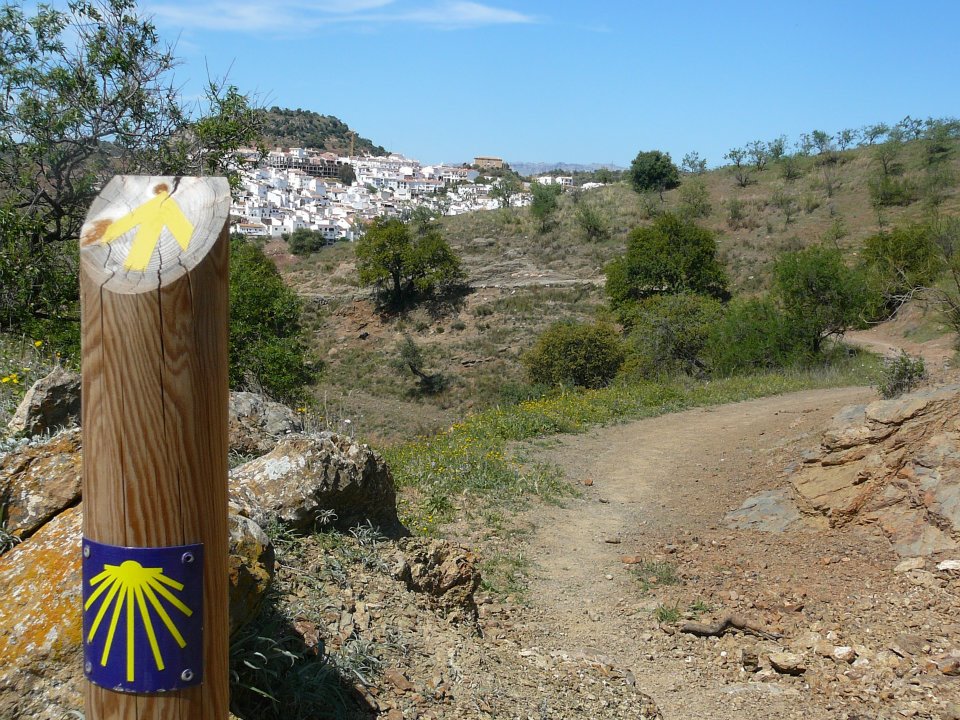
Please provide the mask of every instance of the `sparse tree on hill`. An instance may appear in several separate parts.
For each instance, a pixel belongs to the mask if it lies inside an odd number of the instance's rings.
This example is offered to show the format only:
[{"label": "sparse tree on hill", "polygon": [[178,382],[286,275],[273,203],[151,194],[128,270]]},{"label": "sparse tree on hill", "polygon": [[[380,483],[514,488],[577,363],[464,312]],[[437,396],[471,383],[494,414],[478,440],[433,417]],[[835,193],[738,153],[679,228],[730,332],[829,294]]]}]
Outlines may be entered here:
[{"label": "sparse tree on hill", "polygon": [[677,187],[680,183],[679,170],[673,163],[669,154],[656,150],[651,151],[641,151],[632,162],[629,170],[629,174],[633,188],[640,193],[654,191],[658,192],[662,202],[663,200],[663,191]]},{"label": "sparse tree on hill", "polygon": [[781,135],[767,143],[767,152],[771,160],[775,162],[784,157],[786,150],[786,136]]},{"label": "sparse tree on hill", "polygon": [[820,154],[825,154],[833,148],[832,137],[829,133],[821,130],[814,130],[810,135],[811,140],[819,155]]},{"label": "sparse tree on hill", "polygon": [[520,182],[514,177],[507,175],[499,178],[491,184],[489,196],[493,198],[499,202],[501,208],[510,208],[514,197],[520,193],[522,189]]},{"label": "sparse tree on hill", "polygon": [[562,187],[554,184],[546,185],[535,181],[531,184],[532,200],[530,208],[531,215],[539,222],[539,229],[541,233],[546,231],[551,216],[556,210],[558,206],[558,199],[562,191]]},{"label": "sparse tree on hill", "polygon": [[867,145],[873,145],[881,138],[885,136],[890,130],[889,126],[884,123],[876,123],[864,127],[861,132],[861,136]]},{"label": "sparse tree on hill", "polygon": [[767,144],[758,140],[748,143],[745,149],[750,159],[757,171],[763,171],[765,167],[769,157],[767,150]]},{"label": "sparse tree on hill", "polygon": [[706,172],[707,163],[706,159],[701,158],[698,152],[694,151],[685,154],[681,163],[681,168],[686,172],[691,174],[700,175]]},{"label": "sparse tree on hill", "polygon": [[856,142],[857,132],[855,129],[842,129],[835,136],[836,144],[840,151],[843,151],[852,146]]}]

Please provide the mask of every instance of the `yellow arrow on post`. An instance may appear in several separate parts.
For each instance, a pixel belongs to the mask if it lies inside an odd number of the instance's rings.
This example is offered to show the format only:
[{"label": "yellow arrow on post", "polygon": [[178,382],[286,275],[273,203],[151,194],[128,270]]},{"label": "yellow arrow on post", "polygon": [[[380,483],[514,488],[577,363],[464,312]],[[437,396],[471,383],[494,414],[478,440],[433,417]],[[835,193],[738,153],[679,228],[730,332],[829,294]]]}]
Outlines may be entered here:
[{"label": "yellow arrow on post", "polygon": [[194,226],[184,214],[176,200],[172,198],[163,185],[160,185],[155,197],[109,225],[101,238],[102,243],[112,242],[139,226],[124,264],[125,269],[141,271],[145,270],[160,238],[163,227],[168,229],[183,251],[187,250],[194,232]]}]

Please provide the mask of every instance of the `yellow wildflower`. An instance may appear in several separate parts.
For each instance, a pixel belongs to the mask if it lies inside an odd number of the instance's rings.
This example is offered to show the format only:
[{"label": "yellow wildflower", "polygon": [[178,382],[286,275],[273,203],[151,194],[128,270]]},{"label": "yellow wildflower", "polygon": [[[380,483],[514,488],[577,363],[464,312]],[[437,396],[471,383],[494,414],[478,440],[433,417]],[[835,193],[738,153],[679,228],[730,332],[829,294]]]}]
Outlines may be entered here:
[{"label": "yellow wildflower", "polygon": [[34,346],[38,348],[42,346],[43,345],[43,341],[41,340],[37,340],[33,342]]}]

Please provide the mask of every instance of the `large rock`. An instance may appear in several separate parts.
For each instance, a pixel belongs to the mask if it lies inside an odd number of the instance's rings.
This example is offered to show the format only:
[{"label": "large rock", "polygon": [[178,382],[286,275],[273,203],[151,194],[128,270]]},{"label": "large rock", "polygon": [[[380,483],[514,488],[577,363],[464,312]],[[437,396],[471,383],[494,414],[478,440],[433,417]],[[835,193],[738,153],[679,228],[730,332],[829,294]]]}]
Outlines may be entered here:
[{"label": "large rock", "polygon": [[913,393],[898,398],[845,409],[824,434],[820,451],[808,459],[792,479],[801,510],[825,516],[833,527],[855,522],[875,523],[882,529],[901,556],[925,556],[957,548],[960,544],[960,386],[952,385]]},{"label": "large rock", "polygon": [[258,525],[248,518],[237,515],[231,515],[228,520],[229,542],[229,556],[228,561],[230,609],[230,630],[231,634],[251,620],[256,616],[274,576],[275,568],[275,555],[273,546],[268,536]]},{"label": "large rock", "polygon": [[8,430],[12,433],[23,433],[27,435],[36,435],[56,428],[73,426],[79,422],[81,402],[81,375],[58,366],[46,376],[35,382],[27,392],[8,424]]},{"label": "large rock", "polygon": [[[0,673],[0,718],[27,718],[43,720],[61,720],[67,710],[82,708],[81,568],[82,509],[78,506],[67,510],[45,525],[31,537],[0,558]],[[263,531],[248,518],[230,517],[230,555],[228,562],[230,577],[230,629],[235,630],[256,615],[274,572],[273,550]]]},{"label": "large rock", "polygon": [[281,437],[303,430],[302,420],[291,409],[279,403],[268,400],[259,395],[248,392],[231,392],[230,396],[228,417],[229,443],[231,450],[244,455],[261,455],[273,449]]},{"label": "large rock", "polygon": [[28,445],[18,450],[0,456],[0,505],[6,504],[5,518],[7,530],[18,537],[27,537],[64,509],[79,502],[82,482],[80,430],[72,430],[60,434],[41,444]]},{"label": "large rock", "polygon": [[392,573],[395,579],[403,581],[410,590],[425,594],[436,609],[453,622],[476,622],[478,614],[474,594],[481,582],[477,556],[467,549],[443,540],[418,538],[407,538],[399,542],[399,550]]},{"label": "large rock", "polygon": [[316,526],[319,518],[331,511],[336,515],[333,526],[346,530],[368,521],[379,527],[385,535],[394,536],[406,534],[397,517],[395,483],[385,461],[378,453],[346,436],[325,432],[315,435],[297,435],[281,440],[271,452],[236,468],[230,473],[230,498],[243,514],[265,527],[274,524],[304,530]]}]

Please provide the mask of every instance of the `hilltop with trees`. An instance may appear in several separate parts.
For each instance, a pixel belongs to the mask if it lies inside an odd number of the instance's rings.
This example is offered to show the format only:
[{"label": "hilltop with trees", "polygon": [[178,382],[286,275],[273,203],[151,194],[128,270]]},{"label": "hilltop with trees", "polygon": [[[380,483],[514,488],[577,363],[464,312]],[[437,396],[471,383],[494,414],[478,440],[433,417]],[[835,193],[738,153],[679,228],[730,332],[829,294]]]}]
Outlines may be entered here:
[{"label": "hilltop with trees", "polygon": [[259,117],[261,122],[264,142],[270,146],[315,148],[344,155],[350,152],[352,140],[354,154],[381,156],[388,154],[386,149],[370,140],[357,134],[345,123],[335,116],[320,114],[312,111],[299,109],[285,109],[274,106],[269,109],[260,110]]}]

